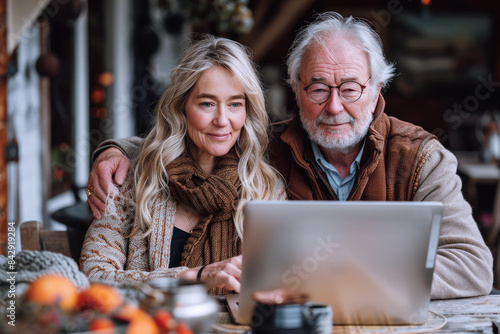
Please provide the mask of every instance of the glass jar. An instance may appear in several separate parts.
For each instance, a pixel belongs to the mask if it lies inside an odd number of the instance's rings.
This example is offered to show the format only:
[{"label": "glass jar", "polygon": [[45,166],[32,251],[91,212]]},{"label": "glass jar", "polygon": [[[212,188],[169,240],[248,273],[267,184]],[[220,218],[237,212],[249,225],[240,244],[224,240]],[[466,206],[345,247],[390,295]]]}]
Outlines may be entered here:
[{"label": "glass jar", "polygon": [[204,284],[180,280],[176,278],[160,278],[148,282],[148,285],[154,289],[161,291],[163,298],[156,298],[156,305],[149,306],[155,309],[163,309],[169,312],[176,321],[183,322],[196,334],[199,334],[208,332],[217,319],[218,307],[218,303],[213,297],[209,296],[206,288]]}]

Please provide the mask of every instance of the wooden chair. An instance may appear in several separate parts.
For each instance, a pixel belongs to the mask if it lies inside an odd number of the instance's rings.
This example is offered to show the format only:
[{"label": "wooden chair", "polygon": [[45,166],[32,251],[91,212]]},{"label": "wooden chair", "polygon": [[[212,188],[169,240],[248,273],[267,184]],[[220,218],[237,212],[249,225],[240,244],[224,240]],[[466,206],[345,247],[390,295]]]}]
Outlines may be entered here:
[{"label": "wooden chair", "polygon": [[45,250],[61,253],[64,255],[74,258],[77,262],[80,254],[72,254],[71,249],[66,231],[60,231],[44,230],[42,224],[38,221],[27,221],[20,224],[21,246],[22,250],[32,250],[36,251]]}]

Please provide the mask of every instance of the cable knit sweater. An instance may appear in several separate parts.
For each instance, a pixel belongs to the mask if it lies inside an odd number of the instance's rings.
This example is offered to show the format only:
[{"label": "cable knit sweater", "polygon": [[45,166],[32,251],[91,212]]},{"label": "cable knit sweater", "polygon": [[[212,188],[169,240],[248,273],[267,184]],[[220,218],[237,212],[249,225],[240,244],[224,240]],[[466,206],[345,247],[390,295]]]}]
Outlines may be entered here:
[{"label": "cable knit sweater", "polygon": [[[171,198],[159,198],[152,213],[152,221],[151,232],[146,238],[136,217],[135,194],[135,188],[132,176],[130,172],[125,183],[108,196],[106,212],[100,220],[94,220],[87,233],[83,246],[80,261],[80,268],[88,277],[90,281],[103,280],[126,282],[148,281],[159,277],[177,277],[179,273],[189,268],[181,267],[169,268],[170,250],[176,214],[176,201]],[[274,190],[272,199],[279,200],[286,200],[286,195],[283,182],[279,180]]]},{"label": "cable knit sweater", "polygon": [[8,273],[5,269],[8,268],[9,257],[0,255],[0,300],[5,299],[10,288],[11,283],[10,279],[15,276],[16,292],[20,297],[25,291],[31,282],[37,278],[44,275],[55,274],[63,276],[69,279],[80,291],[88,288],[89,284],[88,279],[78,270],[78,266],[73,259],[62,254],[49,251],[39,251],[23,250],[16,254],[15,260],[16,264],[15,274]]}]

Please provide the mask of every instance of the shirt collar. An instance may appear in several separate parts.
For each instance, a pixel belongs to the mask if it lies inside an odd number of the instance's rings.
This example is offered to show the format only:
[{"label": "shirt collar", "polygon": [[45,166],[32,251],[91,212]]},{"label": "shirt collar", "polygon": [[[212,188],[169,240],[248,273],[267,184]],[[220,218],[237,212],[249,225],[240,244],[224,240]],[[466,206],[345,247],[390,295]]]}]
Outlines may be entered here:
[{"label": "shirt collar", "polygon": [[[322,152],[317,143],[311,141],[312,147],[313,152],[315,159],[318,163],[323,169],[327,168],[336,172],[337,172],[334,166],[329,163],[325,158]],[[350,174],[356,173],[359,170],[360,166],[361,160],[365,146],[366,139],[363,139],[363,144],[355,159],[351,165],[350,168]]]}]

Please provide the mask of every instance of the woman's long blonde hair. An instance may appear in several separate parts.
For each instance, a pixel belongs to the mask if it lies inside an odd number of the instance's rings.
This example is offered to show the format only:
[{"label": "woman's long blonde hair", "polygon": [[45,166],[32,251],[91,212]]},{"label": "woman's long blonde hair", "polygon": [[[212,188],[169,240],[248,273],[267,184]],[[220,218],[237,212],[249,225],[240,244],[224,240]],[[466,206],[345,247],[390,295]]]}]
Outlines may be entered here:
[{"label": "woman's long blonde hair", "polygon": [[243,226],[243,206],[249,200],[270,199],[276,184],[278,172],[266,161],[266,149],[268,145],[269,118],[265,108],[265,101],[260,81],[249,49],[232,40],[207,35],[203,38],[191,44],[183,54],[178,64],[170,73],[170,83],[160,99],[156,111],[156,122],[145,140],[134,171],[136,190],[137,215],[143,229],[148,235],[152,222],[152,209],[160,194],[169,197],[168,177],[165,167],[187,150],[187,123],[185,115],[185,104],[189,94],[199,78],[205,71],[215,66],[223,66],[234,74],[242,85],[246,99],[246,119],[236,147],[240,159],[238,169],[241,186],[239,190],[240,199],[233,215],[235,227],[240,238],[242,238]]}]

